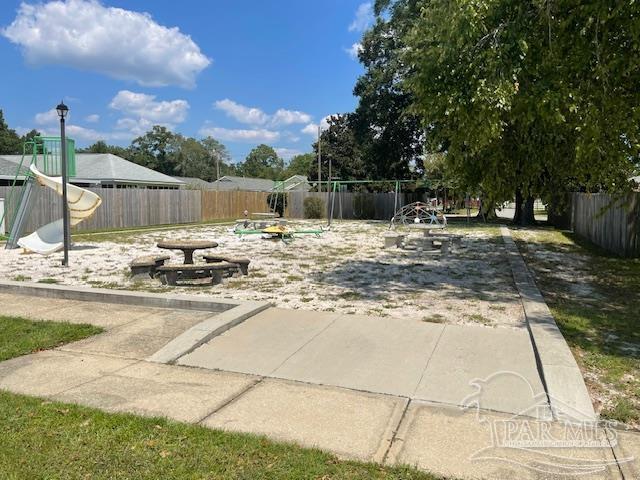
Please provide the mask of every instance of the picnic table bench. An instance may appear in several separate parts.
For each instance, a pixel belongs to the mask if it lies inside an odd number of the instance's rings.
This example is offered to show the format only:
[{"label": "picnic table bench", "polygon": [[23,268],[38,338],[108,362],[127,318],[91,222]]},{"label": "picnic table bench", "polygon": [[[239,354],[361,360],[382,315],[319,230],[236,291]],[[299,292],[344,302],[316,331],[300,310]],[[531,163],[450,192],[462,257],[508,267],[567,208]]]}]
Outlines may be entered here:
[{"label": "picnic table bench", "polygon": [[214,264],[224,262],[238,266],[238,269],[242,275],[248,275],[248,268],[250,260],[246,258],[238,258],[221,255],[204,254],[203,257],[207,264]]},{"label": "picnic table bench", "polygon": [[162,283],[174,286],[181,284],[192,284],[192,282],[183,282],[185,281],[206,278],[211,278],[211,283],[216,284],[220,283],[225,273],[230,270],[236,270],[240,267],[236,264],[232,264],[227,262],[221,262],[209,264],[186,264],[164,265],[157,268],[156,271]]},{"label": "picnic table bench", "polygon": [[406,234],[388,233],[384,235],[384,248],[401,247],[407,235]]},{"label": "picnic table bench", "polygon": [[149,255],[135,258],[130,264],[131,271],[132,275],[148,274],[148,275],[153,278],[157,268],[163,265],[166,261],[170,259],[169,255]]},{"label": "picnic table bench", "polygon": [[[445,255],[448,254],[452,239],[444,236],[436,235],[431,236],[427,236],[423,237],[423,241],[424,241],[430,244],[431,248],[435,249],[440,248],[441,253]],[[440,244],[438,246],[436,242]]]},{"label": "picnic table bench", "polygon": [[216,241],[196,240],[190,240],[188,241],[164,241],[158,242],[157,247],[162,249],[177,250],[181,250],[185,256],[184,264],[193,264],[193,254],[195,250],[204,249],[215,248],[219,245]]},{"label": "picnic table bench", "polygon": [[463,235],[443,232],[436,232],[424,231],[423,234],[426,239],[431,237],[438,238],[450,238],[451,242],[456,244],[459,246],[462,244]]}]

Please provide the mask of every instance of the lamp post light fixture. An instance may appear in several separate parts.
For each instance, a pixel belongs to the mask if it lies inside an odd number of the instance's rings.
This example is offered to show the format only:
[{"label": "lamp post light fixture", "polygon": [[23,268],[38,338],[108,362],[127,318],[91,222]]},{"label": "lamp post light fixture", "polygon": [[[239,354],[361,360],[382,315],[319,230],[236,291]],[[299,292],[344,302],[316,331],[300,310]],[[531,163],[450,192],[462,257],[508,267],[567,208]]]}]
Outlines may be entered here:
[{"label": "lamp post light fixture", "polygon": [[70,243],[70,230],[69,213],[67,197],[67,158],[65,128],[65,118],[68,113],[68,107],[62,102],[55,108],[60,118],[61,142],[61,168],[62,182],[63,236],[63,247],[64,249],[63,266],[68,266],[69,262],[68,254]]}]

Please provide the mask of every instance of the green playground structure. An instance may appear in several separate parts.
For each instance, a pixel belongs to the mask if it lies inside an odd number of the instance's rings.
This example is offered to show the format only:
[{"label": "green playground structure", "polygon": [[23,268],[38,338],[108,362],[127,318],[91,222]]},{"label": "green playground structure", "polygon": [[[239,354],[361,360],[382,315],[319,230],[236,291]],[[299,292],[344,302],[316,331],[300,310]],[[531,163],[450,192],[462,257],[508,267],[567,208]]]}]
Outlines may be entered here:
[{"label": "green playground structure", "polygon": [[[37,136],[24,143],[22,156],[17,168],[6,203],[6,207],[2,219],[5,220],[6,228],[9,233],[5,248],[10,249],[16,248],[18,239],[22,236],[23,231],[34,201],[35,178],[30,169],[31,165],[35,166],[37,170],[48,176],[60,176],[62,168],[61,157],[61,137]],[[70,178],[76,176],[75,143],[73,139],[66,138],[67,166],[67,173]],[[23,184],[19,184],[21,176]]]},{"label": "green playground structure", "polygon": [[291,230],[284,229],[279,232],[275,232],[265,231],[265,229],[235,229],[233,233],[237,235],[241,238],[246,235],[260,235],[267,236],[266,238],[282,240],[284,243],[288,243],[294,240],[297,235],[314,235],[319,238],[325,231],[321,229]]}]

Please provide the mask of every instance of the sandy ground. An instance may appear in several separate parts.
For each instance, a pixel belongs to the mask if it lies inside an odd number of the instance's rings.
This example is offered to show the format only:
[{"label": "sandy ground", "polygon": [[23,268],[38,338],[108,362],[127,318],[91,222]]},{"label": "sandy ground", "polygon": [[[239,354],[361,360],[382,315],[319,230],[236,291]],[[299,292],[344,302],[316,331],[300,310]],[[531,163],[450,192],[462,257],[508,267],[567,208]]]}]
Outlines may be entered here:
[{"label": "sandy ground", "polygon": [[[463,248],[455,248],[445,259],[436,251],[383,249],[383,234],[387,232],[388,224],[379,222],[339,222],[320,237],[302,235],[289,244],[249,235],[242,239],[228,231],[229,226],[208,226],[185,229],[143,232],[135,234],[84,237],[71,252],[70,268],[61,267],[62,254],[58,253],[45,257],[35,254],[22,254],[20,250],[0,250],[0,276],[6,279],[75,285],[208,295],[245,300],[263,300],[273,302],[278,307],[405,318],[417,317],[425,321],[509,327],[521,327],[524,320],[522,309],[503,250],[498,228],[463,228],[457,232],[464,235]],[[249,275],[228,279],[222,285],[193,287],[162,287],[157,280],[134,280],[129,275],[129,263],[137,256],[168,253],[155,247],[158,241],[169,239],[215,240],[220,244],[215,253],[251,258]],[[183,263],[182,253],[172,253],[172,263]],[[418,240],[422,234],[414,231],[409,233],[409,243]],[[313,225],[297,222],[296,226],[304,228]]]},{"label": "sandy ground", "polygon": [[[586,304],[612,307],[607,298],[600,295],[594,286],[598,282],[593,269],[589,264],[592,260],[589,254],[577,252],[574,243],[553,232],[537,229],[519,229],[514,233],[514,237],[527,242],[527,261],[533,274],[538,282],[545,282],[554,286],[545,292],[545,297],[553,296],[556,300],[567,299],[578,300]],[[580,365],[595,408],[598,413],[614,408],[617,402],[622,398],[629,400],[632,408],[639,408],[637,386],[634,394],[633,385],[638,385],[638,369],[629,369],[620,380],[614,380],[618,375],[616,364],[610,364],[605,355],[599,357],[579,348],[572,349]],[[631,342],[613,333],[608,333],[601,337],[595,338],[602,333],[591,331],[585,326],[585,335],[592,334],[594,343],[602,341],[611,348],[610,355],[615,356],[616,349],[622,355],[634,358],[640,357],[640,344]],[[625,422],[628,427],[640,429],[640,420]],[[633,298],[627,300],[632,302]]]}]

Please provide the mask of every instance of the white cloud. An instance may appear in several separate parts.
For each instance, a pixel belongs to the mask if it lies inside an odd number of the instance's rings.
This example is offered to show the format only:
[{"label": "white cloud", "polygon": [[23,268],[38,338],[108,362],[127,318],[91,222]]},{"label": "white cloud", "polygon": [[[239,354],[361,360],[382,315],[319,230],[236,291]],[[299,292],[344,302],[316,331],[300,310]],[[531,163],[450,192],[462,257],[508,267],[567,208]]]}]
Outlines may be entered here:
[{"label": "white cloud", "polygon": [[347,29],[351,32],[363,32],[373,23],[374,19],[372,4],[371,2],[367,2],[359,5],[356,11],[354,19]]},{"label": "white cloud", "polygon": [[[318,137],[318,124],[314,123],[309,123],[301,130],[301,134],[302,133],[309,135],[313,137]],[[331,116],[326,116],[321,120],[320,124],[321,130],[325,130],[329,128],[328,120]]]},{"label": "white cloud", "polygon": [[67,135],[77,141],[89,143],[93,143],[99,140],[107,141],[122,140],[130,140],[132,136],[124,132],[102,132],[76,125],[68,125],[66,128]]},{"label": "white cloud", "polygon": [[[99,140],[108,141],[130,141],[133,137],[129,132],[103,132],[73,124],[67,124],[65,130],[67,136],[81,143],[93,143]],[[60,136],[60,130],[50,123],[49,125],[38,129],[42,135],[56,136]],[[30,129],[23,129],[25,133]]]},{"label": "white cloud", "polygon": [[54,108],[44,112],[35,114],[34,120],[37,125],[42,126],[53,125],[59,122],[59,117],[55,108]]},{"label": "white cloud", "polygon": [[[79,141],[93,142],[97,140],[114,141],[118,140],[129,141],[137,136],[144,134],[157,124],[172,128],[185,120],[189,109],[189,104],[184,100],[158,101],[154,95],[133,92],[126,90],[121,90],[114,96],[109,105],[111,109],[121,112],[124,116],[118,119],[112,132],[102,132],[71,123],[73,112],[69,112],[68,120],[66,129],[69,136]],[[45,112],[37,113],[34,118],[35,124],[42,128],[51,130],[51,134],[57,135],[57,129],[52,128],[58,124],[59,120],[56,110],[52,109]],[[88,115],[84,120],[91,123],[97,122],[101,117],[97,114]]]},{"label": "white cloud", "polygon": [[111,7],[105,7],[96,0],[57,0],[42,4],[22,3],[13,22],[0,33],[14,43],[21,46],[24,57],[31,64],[61,64],[84,70],[99,72],[118,79],[131,80],[143,85],[152,86],[177,85],[190,88],[195,87],[195,77],[211,63],[195,42],[176,27],[168,28],[155,22],[149,14]]},{"label": "white cloud", "polygon": [[122,118],[117,120],[115,127],[115,131],[128,132],[131,138],[137,137],[143,135],[152,129],[154,125],[161,125],[166,127],[172,129],[173,125],[152,122],[146,119],[140,118]]},{"label": "white cloud", "polygon": [[214,102],[214,107],[225,112],[230,117],[242,123],[257,125],[265,124],[268,120],[269,116],[259,108],[245,106],[233,101],[229,99]]},{"label": "white cloud", "polygon": [[272,142],[276,141],[281,137],[279,132],[266,129],[230,129],[219,127],[208,127],[204,126],[199,132],[201,136],[211,136],[219,140],[241,142],[247,142],[251,143],[256,142]]},{"label": "white cloud", "polygon": [[299,150],[286,148],[275,148],[275,150],[279,157],[280,157],[287,161],[291,160],[294,156],[302,154],[303,152]]},{"label": "white cloud", "polygon": [[311,117],[309,114],[302,112],[283,109],[278,109],[271,119],[271,123],[274,125],[286,125],[307,123],[311,121]]},{"label": "white cloud", "polygon": [[185,100],[160,101],[156,101],[156,96],[141,93],[137,93],[126,90],[120,90],[110,102],[109,107],[113,109],[121,112],[128,116],[133,116],[153,122],[151,123],[173,125],[183,122],[186,118],[189,107],[189,103]]},{"label": "white cloud", "polygon": [[313,123],[311,123],[307,125],[302,129],[301,128],[301,133],[303,133],[312,136],[317,136],[318,132],[318,125]]},{"label": "white cloud", "polygon": [[363,48],[361,43],[357,42],[353,44],[352,45],[352,46],[344,49],[347,54],[353,59],[358,59],[358,56],[360,52],[361,52]]},{"label": "white cloud", "polygon": [[290,131],[286,130],[282,132],[283,137],[287,139],[289,141],[295,143],[300,141],[301,140],[300,136]]},{"label": "white cloud", "polygon": [[217,109],[225,112],[227,116],[233,118],[239,122],[251,125],[267,125],[274,127],[296,124],[306,123],[311,121],[311,115],[300,111],[280,108],[271,116],[259,108],[246,106],[229,99],[215,101],[214,106]]},{"label": "white cloud", "polygon": [[155,125],[160,125],[173,129],[176,125],[185,121],[190,105],[186,100],[158,101],[154,95],[133,92],[126,90],[120,90],[110,102],[109,107],[122,113],[124,117],[118,119],[115,126],[116,130],[128,130],[134,136],[139,136],[150,130]]}]

